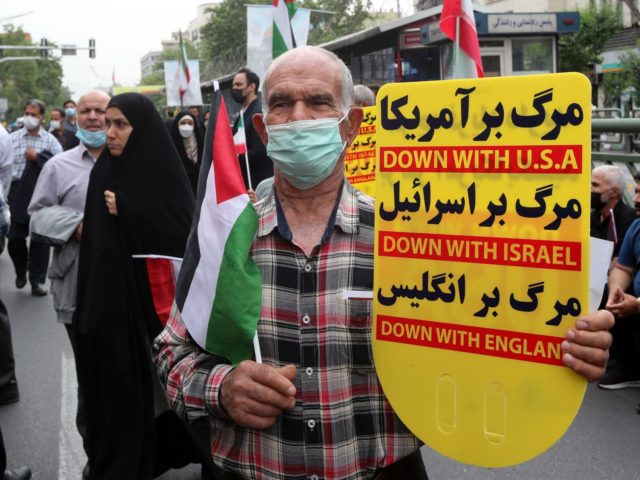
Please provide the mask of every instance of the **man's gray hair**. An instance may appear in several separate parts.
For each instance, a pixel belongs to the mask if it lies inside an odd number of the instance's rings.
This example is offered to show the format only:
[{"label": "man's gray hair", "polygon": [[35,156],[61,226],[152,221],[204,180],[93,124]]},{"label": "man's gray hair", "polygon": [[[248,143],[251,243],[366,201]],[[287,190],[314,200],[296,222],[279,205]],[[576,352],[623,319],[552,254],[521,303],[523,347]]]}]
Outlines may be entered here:
[{"label": "man's gray hair", "polygon": [[342,72],[341,95],[339,108],[342,113],[346,114],[351,106],[353,101],[354,91],[352,76],[348,68],[340,58],[332,52],[316,46],[305,46],[293,49],[286,52],[275,59],[268,68],[264,78],[264,93],[262,96],[262,110],[265,115],[269,113],[268,102],[268,86],[270,82],[270,77],[275,70],[284,63],[291,60],[292,56],[305,55],[309,53],[319,53],[325,56],[329,60],[334,62]]},{"label": "man's gray hair", "polygon": [[375,105],[375,96],[373,91],[368,87],[364,85],[354,85],[354,94],[353,105],[362,107],[365,106],[371,106]]},{"label": "man's gray hair", "polygon": [[602,174],[605,181],[612,187],[616,187],[622,193],[625,189],[625,179],[622,171],[619,167],[612,165],[604,165],[595,168],[592,173],[598,172]]},{"label": "man's gray hair", "polygon": [[30,106],[34,106],[38,108],[40,112],[41,115],[45,115],[46,111],[46,106],[44,102],[40,100],[36,99],[29,99],[25,104],[24,108],[26,111],[26,108]]}]

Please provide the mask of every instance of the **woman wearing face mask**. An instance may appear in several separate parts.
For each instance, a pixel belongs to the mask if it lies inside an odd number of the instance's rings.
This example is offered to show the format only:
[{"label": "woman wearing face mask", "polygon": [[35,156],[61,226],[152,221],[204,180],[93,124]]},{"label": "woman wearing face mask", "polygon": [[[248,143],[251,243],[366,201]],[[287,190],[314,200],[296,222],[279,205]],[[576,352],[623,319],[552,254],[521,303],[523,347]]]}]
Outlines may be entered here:
[{"label": "woman wearing face mask", "polygon": [[173,411],[168,410],[151,361],[151,342],[161,329],[172,303],[174,273],[170,260],[159,261],[150,257],[182,257],[190,227],[194,203],[194,197],[176,151],[161,118],[150,100],[139,94],[129,93],[113,97],[106,109],[107,147],[98,159],[91,173],[87,194],[79,262],[77,306],[74,321],[77,327],[78,371],[86,402],[89,468],[91,479],[148,480],[171,468],[178,468],[192,462],[201,463],[208,456],[199,449],[197,440]]},{"label": "woman wearing face mask", "polygon": [[196,194],[203,147],[203,138],[200,130],[195,127],[195,122],[192,116],[187,112],[180,112],[175,118],[170,130],[170,134],[181,160],[188,177],[193,193]]}]

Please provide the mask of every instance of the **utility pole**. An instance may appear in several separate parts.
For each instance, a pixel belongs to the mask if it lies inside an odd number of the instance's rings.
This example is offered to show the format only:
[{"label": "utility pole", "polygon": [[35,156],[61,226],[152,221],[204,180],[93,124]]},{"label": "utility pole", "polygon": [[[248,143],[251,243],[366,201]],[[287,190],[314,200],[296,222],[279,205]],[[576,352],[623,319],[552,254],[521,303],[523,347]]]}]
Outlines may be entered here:
[{"label": "utility pole", "polygon": [[[40,45],[0,45],[0,63],[7,61],[30,60],[48,60],[50,57],[50,50],[60,50],[63,56],[70,55],[76,55],[76,50],[89,50],[89,58],[95,58],[96,54],[95,39],[89,39],[89,47],[78,47],[75,45],[64,45],[60,46],[54,45],[50,45],[48,40],[45,38],[40,39]],[[4,57],[2,52],[5,50],[36,50],[40,51],[40,56]]]},{"label": "utility pole", "polygon": [[25,16],[30,14],[34,12],[33,11],[29,11],[24,13],[10,16],[6,17],[0,18],[0,22],[4,23],[4,22]]}]

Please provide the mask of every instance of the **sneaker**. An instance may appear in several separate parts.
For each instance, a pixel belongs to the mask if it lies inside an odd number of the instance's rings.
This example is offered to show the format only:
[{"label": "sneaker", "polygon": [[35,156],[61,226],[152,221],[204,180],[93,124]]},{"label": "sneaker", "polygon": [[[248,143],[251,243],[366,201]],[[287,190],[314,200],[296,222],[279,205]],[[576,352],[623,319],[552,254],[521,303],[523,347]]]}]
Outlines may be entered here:
[{"label": "sneaker", "polygon": [[627,375],[618,368],[611,368],[603,375],[598,383],[598,387],[607,390],[614,390],[627,388],[640,387],[640,378],[636,376],[632,377]]},{"label": "sneaker", "polygon": [[33,296],[46,296],[48,292],[46,288],[41,284],[32,284],[32,288],[31,292]]}]

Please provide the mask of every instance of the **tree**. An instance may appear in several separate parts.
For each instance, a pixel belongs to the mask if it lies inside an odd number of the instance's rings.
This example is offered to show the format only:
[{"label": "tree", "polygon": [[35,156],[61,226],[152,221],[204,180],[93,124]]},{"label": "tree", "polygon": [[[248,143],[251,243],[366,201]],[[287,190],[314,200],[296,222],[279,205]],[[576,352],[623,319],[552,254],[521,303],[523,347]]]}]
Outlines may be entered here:
[{"label": "tree", "polygon": [[[208,78],[217,77],[234,72],[246,63],[246,4],[266,4],[271,5],[273,1],[257,0],[225,0],[211,9],[212,15],[209,21],[201,30],[201,57],[208,59],[202,67]],[[312,45],[319,44],[362,29],[370,16],[369,11],[371,4],[370,0],[304,0],[297,3],[302,7],[332,12],[327,14],[314,12],[311,16],[311,25],[308,44]]]},{"label": "tree", "polygon": [[[69,98],[69,90],[62,87],[63,70],[59,59],[49,51],[49,57],[45,60],[6,61],[0,64],[0,88],[1,96],[8,99],[9,109],[9,118],[14,119],[20,115],[26,102],[33,98],[41,99],[50,108],[54,106],[61,107],[63,101]],[[11,24],[6,24],[4,28],[4,33],[0,34],[0,45],[22,45],[29,46],[34,44],[30,42],[21,27],[15,27]],[[39,56],[40,52],[36,50],[4,50],[4,56],[21,57]]]},{"label": "tree", "polygon": [[256,0],[224,0],[210,10],[212,14],[209,20],[200,30],[201,40],[201,51],[202,57],[208,59],[203,69],[208,77],[218,77],[235,71],[246,63],[247,26],[246,21],[246,4],[263,4],[267,2]]},{"label": "tree", "polygon": [[620,13],[617,7],[607,2],[602,2],[598,8],[592,1],[587,8],[580,11],[580,28],[578,32],[562,36],[559,41],[560,71],[574,71],[586,73],[596,64],[602,61],[601,54],[607,41],[621,28]]},{"label": "tree", "polygon": [[623,66],[623,73],[626,80],[625,87],[631,87],[637,105],[639,103],[640,93],[640,56],[637,49],[635,50],[627,50],[620,56],[620,60]]},{"label": "tree", "polygon": [[610,73],[605,73],[603,76],[602,86],[605,94],[604,103],[606,107],[612,107],[617,106],[617,103],[620,97],[629,86],[629,80],[625,72],[614,72]]},{"label": "tree", "polygon": [[332,14],[312,14],[312,23],[309,36],[309,44],[314,45],[323,43],[363,29],[367,20],[371,18],[370,10],[372,5],[370,0],[309,0],[304,2],[304,7],[330,12]]}]

